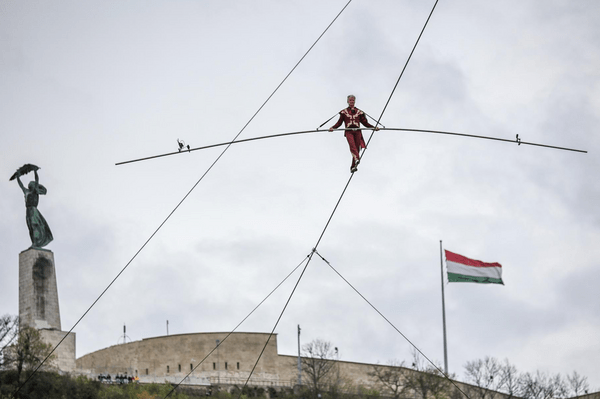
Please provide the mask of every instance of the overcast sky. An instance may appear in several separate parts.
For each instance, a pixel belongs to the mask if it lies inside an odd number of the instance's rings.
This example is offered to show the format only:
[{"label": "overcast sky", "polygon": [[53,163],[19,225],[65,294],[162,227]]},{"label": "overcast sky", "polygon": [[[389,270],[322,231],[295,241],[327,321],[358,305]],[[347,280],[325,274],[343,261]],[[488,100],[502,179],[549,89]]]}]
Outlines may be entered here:
[{"label": "overcast sky", "polygon": [[[587,154],[486,140],[393,131],[376,132],[317,250],[429,358],[443,364],[440,247],[483,261],[502,263],[505,285],[446,284],[449,369],[462,378],[465,362],[490,356],[511,361],[519,371],[587,375],[592,390],[600,390],[600,227],[598,166],[600,107],[600,3],[594,0],[472,2],[441,0],[381,120],[386,127],[442,130],[510,139],[588,150]],[[344,6],[346,1],[24,1],[0,0],[0,168],[5,180],[0,186],[0,314],[18,314],[18,254],[30,246],[22,192],[10,176],[26,162],[40,166],[40,181],[49,191],[38,204],[56,239],[47,246],[55,255],[63,331],[68,331],[113,280],[222,152],[222,147],[120,166],[114,163],[177,150],[178,138],[193,147],[229,141],[236,135]],[[350,152],[341,131],[246,142],[230,148],[76,328],[77,357],[118,343],[125,323],[130,340],[165,335],[168,320],[170,334],[230,331],[313,250],[349,178]],[[358,107],[379,118],[432,6],[434,1],[353,1],[239,138],[314,129],[345,107],[346,94],[356,94]],[[280,354],[296,355],[298,323],[302,328],[302,344],[320,337],[338,347],[341,360],[364,362],[411,361],[411,346],[320,259],[314,256],[276,329]],[[237,330],[270,332],[299,276],[299,270]]]}]

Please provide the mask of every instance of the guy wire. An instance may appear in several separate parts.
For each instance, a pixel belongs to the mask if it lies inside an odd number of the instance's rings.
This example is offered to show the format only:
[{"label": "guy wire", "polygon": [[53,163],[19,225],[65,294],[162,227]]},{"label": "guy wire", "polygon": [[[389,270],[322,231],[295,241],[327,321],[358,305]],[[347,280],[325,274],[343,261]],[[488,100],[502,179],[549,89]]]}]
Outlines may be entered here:
[{"label": "guy wire", "polygon": [[317,251],[315,251],[318,256],[347,284],[369,305],[395,330],[412,346],[439,372],[459,390],[465,397],[469,398],[469,396],[447,375],[437,366],[407,337],[388,319],[360,292],[343,276]]},{"label": "guy wire", "polygon": [[310,253],[307,262],[303,269],[301,274],[298,279],[279,316],[270,334],[250,373],[239,394],[238,399],[240,399],[244,389],[247,385],[255,369],[271,338],[289,303],[296,290],[311,260],[315,250]]},{"label": "guy wire", "polygon": [[310,253],[275,287],[250,313],[246,316],[222,339],[217,346],[210,351],[184,378],[171,389],[164,398],[166,399],[174,391],[179,387],[179,385],[195,371],[197,367],[204,363],[204,362],[222,343],[226,341],[228,337],[240,327],[261,305],[292,275],[301,265],[309,259],[312,253]]},{"label": "guy wire", "polygon": [[[437,5],[439,0],[436,0],[426,21],[409,56],[401,72],[387,101],[375,126],[377,126],[382,118],[392,97],[415,50],[434,11]],[[426,356],[406,337],[397,329],[396,330],[417,350],[437,369],[441,372],[437,366]],[[361,156],[361,160],[362,159],[375,132],[376,131],[372,131],[370,136],[366,144],[366,147]],[[459,389],[457,385],[453,382],[452,382],[468,399],[469,397],[463,391]],[[387,321],[387,320],[374,306],[373,308]],[[453,381],[452,380],[442,372],[442,373],[449,381]],[[330,265],[331,268],[337,273],[337,271]],[[338,274],[339,276],[343,278],[339,273]],[[326,261],[327,265],[330,263]],[[347,280],[343,279],[348,283]],[[394,328],[393,324],[390,323]],[[367,299],[363,297],[363,299]]]},{"label": "guy wire", "polygon": [[[470,397],[465,393],[447,376],[424,354],[382,314],[359,292],[340,274],[318,253],[317,248],[332,218],[354,175],[354,173],[352,173],[330,217],[318,241],[313,250],[316,253],[347,283],[389,323],[399,333],[437,369],[462,393],[468,398]],[[384,113],[407,66],[429,20],[439,0],[436,1],[418,38],[409,57],[406,62],[404,67],[386,103],[376,124],[377,126]],[[374,132],[372,132],[369,138],[369,143],[373,136]],[[367,147],[363,152],[362,157],[368,147],[368,142]]]},{"label": "guy wire", "polygon": [[[21,385],[17,389],[14,393],[15,396],[27,382],[36,374],[39,369],[47,360],[86,315],[131,263],[170,218],[179,207],[187,198],[196,187],[226,152],[230,148],[230,143],[221,153],[199,179],[170,213],[142,246],[111,282],[100,295],[78,320],[68,332],[56,345],[51,352],[37,367]],[[353,0],[349,0],[346,4],[300,59],[259,108],[250,119],[243,127],[234,138],[235,141],[278,90],[319,41]]]},{"label": "guy wire", "polygon": [[[344,189],[335,206],[333,211],[330,216],[317,242],[314,247],[312,252],[303,270],[301,275],[298,280],[287,301],[274,326],[265,345],[262,350],[244,386],[245,387],[250,379],[267,345],[272,335],[289,303],[299,283],[312,259],[312,254],[317,253],[317,248],[329,225],[350,183],[355,173],[352,173]],[[379,119],[382,117],[389,102],[400,79],[404,70],[410,59],[409,57],[403,70],[389,98],[387,103],[383,110]],[[241,397],[242,391],[241,391],[238,399]],[[378,120],[376,124],[379,124]],[[428,17],[427,21],[430,19]],[[414,53],[414,47],[413,50]]]},{"label": "guy wire", "polygon": [[[376,122],[376,127],[382,118],[395,91],[403,75],[422,36],[435,9],[437,5],[439,0],[436,0],[426,21],[418,37],[400,74],[384,107],[379,118]],[[368,146],[368,145],[372,138],[375,132],[371,132],[371,134],[366,144],[365,151],[363,151],[363,156]]]}]

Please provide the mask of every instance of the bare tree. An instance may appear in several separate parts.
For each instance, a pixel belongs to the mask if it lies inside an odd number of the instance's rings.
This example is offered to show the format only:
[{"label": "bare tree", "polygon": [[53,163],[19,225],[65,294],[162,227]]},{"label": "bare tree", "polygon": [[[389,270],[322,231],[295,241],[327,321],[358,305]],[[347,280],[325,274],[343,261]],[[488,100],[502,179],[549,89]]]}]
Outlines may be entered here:
[{"label": "bare tree", "polygon": [[568,395],[568,389],[566,384],[560,374],[556,374],[555,376],[551,376],[544,372],[536,371],[536,374],[528,373],[524,374],[522,383],[523,397],[529,399],[557,399],[566,398]]},{"label": "bare tree", "polygon": [[12,344],[16,337],[18,332],[18,316],[3,315],[0,319],[0,370],[6,367],[6,362],[5,353],[7,348]]},{"label": "bare tree", "polygon": [[508,359],[505,359],[500,368],[500,374],[502,383],[499,389],[508,395],[509,399],[515,397],[522,397],[522,379],[517,370],[515,366],[509,363]]},{"label": "bare tree", "polygon": [[570,396],[577,396],[581,395],[585,393],[589,390],[589,385],[587,381],[587,377],[583,377],[579,375],[576,371],[573,371],[572,375],[567,375],[566,380],[567,378],[567,385],[570,392]]},{"label": "bare tree", "polygon": [[539,373],[539,370],[536,374],[528,373],[524,373],[522,381],[522,393],[524,398],[529,399],[544,399],[544,387],[547,383],[547,376]]},{"label": "bare tree", "polygon": [[547,397],[554,398],[568,398],[568,388],[566,382],[560,374],[556,374],[554,377],[550,378],[550,383],[546,390],[547,394]]},{"label": "bare tree", "polygon": [[317,339],[302,346],[302,352],[301,363],[303,372],[307,377],[308,384],[315,397],[326,391],[331,382],[332,372],[335,366],[334,355],[330,342],[324,341]]},{"label": "bare tree", "polygon": [[[427,364],[416,350],[413,350],[413,361],[412,366],[415,371],[410,371],[406,374],[405,383],[405,388],[411,391],[418,397],[422,399],[435,398],[443,398],[451,396],[450,380],[441,372],[441,367],[430,363]],[[454,378],[452,375],[447,377]]]},{"label": "bare tree", "polygon": [[[15,368],[17,372],[18,381],[23,371],[31,371],[38,367],[45,358],[49,356],[52,350],[51,345],[44,342],[39,331],[33,327],[25,326],[19,328],[18,335],[15,343],[7,347],[4,354],[5,367]],[[49,366],[51,361],[56,357],[53,355],[48,358],[47,365]]]},{"label": "bare tree", "polygon": [[376,380],[376,384],[380,386],[385,393],[390,393],[393,399],[398,399],[404,395],[406,388],[406,380],[408,371],[404,366],[404,362],[400,362],[396,360],[390,360],[386,366],[382,365],[373,365],[372,371],[367,374]]},{"label": "bare tree", "polygon": [[587,378],[580,376],[576,371],[565,379],[559,374],[553,375],[543,372],[528,373],[520,374],[514,365],[510,364],[506,358],[502,364],[494,358],[486,357],[486,359],[469,362],[465,365],[465,374],[467,382],[476,386],[470,391],[474,397],[481,399],[492,399],[496,396],[498,391],[507,394],[509,398],[513,397],[529,399],[561,399],[580,395],[589,389]]},{"label": "bare tree", "polygon": [[465,377],[468,383],[473,384],[474,388],[470,389],[471,393],[476,397],[480,399],[494,399],[498,391],[502,388],[504,384],[502,372],[502,367],[499,361],[492,357],[485,357],[483,360],[481,359],[469,362],[465,366]]}]

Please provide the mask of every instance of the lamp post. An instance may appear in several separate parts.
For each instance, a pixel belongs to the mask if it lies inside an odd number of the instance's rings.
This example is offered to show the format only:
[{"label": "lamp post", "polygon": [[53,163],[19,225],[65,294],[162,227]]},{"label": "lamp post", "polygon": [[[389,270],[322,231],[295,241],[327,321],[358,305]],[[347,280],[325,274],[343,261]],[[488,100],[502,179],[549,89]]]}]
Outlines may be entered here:
[{"label": "lamp post", "polygon": [[219,350],[220,340],[218,339],[216,340],[217,350],[217,375],[218,379],[217,380],[217,384],[220,385],[220,361]]},{"label": "lamp post", "polygon": [[339,385],[340,381],[340,375],[339,360],[339,356],[338,347],[336,347],[334,348],[335,352],[336,370],[336,389]]},{"label": "lamp post", "polygon": [[300,335],[301,329],[299,324],[298,327],[298,362],[297,366],[298,370],[298,385],[300,386],[302,385],[301,372],[301,361],[300,342]]}]

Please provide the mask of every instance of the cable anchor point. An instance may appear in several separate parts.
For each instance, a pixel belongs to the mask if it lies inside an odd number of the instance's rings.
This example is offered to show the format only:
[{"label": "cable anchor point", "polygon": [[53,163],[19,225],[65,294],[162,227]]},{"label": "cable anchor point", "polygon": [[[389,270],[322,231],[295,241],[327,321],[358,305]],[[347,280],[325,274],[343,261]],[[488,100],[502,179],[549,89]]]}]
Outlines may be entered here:
[{"label": "cable anchor point", "polygon": [[521,141],[521,139],[520,139],[518,134],[516,134],[516,142],[520,147]]}]

